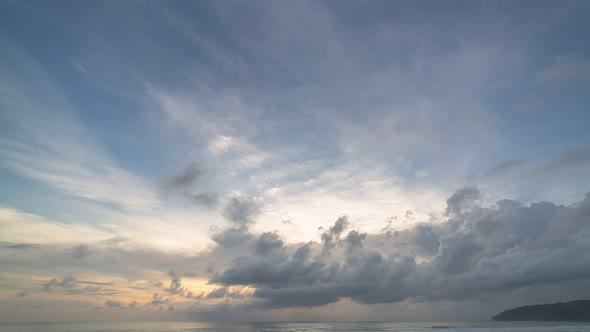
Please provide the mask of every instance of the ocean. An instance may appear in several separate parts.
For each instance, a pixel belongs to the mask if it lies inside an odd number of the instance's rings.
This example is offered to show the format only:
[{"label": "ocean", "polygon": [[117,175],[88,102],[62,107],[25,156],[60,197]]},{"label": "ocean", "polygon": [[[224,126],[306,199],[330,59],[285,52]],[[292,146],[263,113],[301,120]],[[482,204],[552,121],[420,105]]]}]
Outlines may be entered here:
[{"label": "ocean", "polygon": [[376,322],[309,323],[213,323],[191,322],[138,322],[134,323],[0,323],[0,332],[192,332],[233,332],[349,332],[382,332],[386,331],[409,332],[435,331],[462,332],[476,331],[481,332],[590,332],[590,323],[548,322],[430,322],[426,323]]}]

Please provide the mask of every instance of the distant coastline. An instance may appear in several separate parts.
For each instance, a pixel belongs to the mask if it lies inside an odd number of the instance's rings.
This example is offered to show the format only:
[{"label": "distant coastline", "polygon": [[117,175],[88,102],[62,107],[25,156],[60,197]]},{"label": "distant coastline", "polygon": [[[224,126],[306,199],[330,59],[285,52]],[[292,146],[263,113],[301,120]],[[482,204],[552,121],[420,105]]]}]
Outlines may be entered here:
[{"label": "distant coastline", "polygon": [[560,321],[583,322],[590,322],[590,300],[580,300],[561,303],[563,302],[548,304],[534,305],[517,307],[512,309],[506,310],[499,314],[492,317],[492,321]]}]

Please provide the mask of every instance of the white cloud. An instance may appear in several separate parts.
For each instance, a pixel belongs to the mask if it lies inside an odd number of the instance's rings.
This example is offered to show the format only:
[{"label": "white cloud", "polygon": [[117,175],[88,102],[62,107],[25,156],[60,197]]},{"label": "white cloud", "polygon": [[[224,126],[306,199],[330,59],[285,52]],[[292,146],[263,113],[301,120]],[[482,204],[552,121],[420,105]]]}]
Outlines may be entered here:
[{"label": "white cloud", "polygon": [[80,123],[75,116],[75,109],[65,94],[61,92],[59,85],[52,80],[33,58],[8,45],[1,44],[10,51],[6,63],[12,66],[2,64],[0,68],[10,68],[0,85],[0,106],[5,114],[11,114],[6,120],[9,127],[18,130],[0,132],[0,165],[8,168],[24,177],[36,180],[68,194],[96,201],[110,203],[129,209],[150,209],[158,206],[158,201],[152,186],[136,175],[120,167],[108,152],[89,135],[89,129]]},{"label": "white cloud", "polygon": [[235,137],[222,135],[218,135],[209,142],[208,149],[211,153],[216,155],[222,153],[227,152],[235,148],[238,148],[243,145]]},{"label": "white cloud", "polygon": [[112,237],[113,233],[107,229],[100,227],[81,224],[70,224],[56,221],[34,214],[28,213],[11,208],[5,207],[0,207],[0,239],[5,242],[20,243],[51,244],[76,243],[83,239],[86,241],[100,241]]},{"label": "white cloud", "polygon": [[9,140],[0,140],[0,162],[22,176],[36,180],[71,195],[101,202],[111,203],[129,210],[149,210],[158,207],[159,203],[153,186],[147,183],[141,178],[130,172],[123,170],[107,157],[103,153],[100,148],[93,145],[84,143],[84,139],[74,135],[68,137],[68,135],[47,133],[43,139],[31,136],[31,143],[21,143]]},{"label": "white cloud", "polygon": [[[264,198],[268,201],[257,225],[258,230],[271,230],[277,228],[286,232],[288,241],[304,241],[318,237],[317,227],[330,225],[335,219],[344,214],[349,216],[354,225],[370,232],[378,231],[387,225],[387,219],[398,216],[392,226],[403,228],[410,226],[419,220],[428,220],[433,215],[439,215],[443,212],[445,192],[435,188],[409,189],[400,178],[386,175],[383,168],[366,169],[358,165],[349,164],[330,170],[325,170],[315,177],[301,181],[287,181],[282,185],[270,186],[264,192]],[[405,216],[407,211],[412,211],[412,217]],[[284,224],[282,220],[291,220]]]}]

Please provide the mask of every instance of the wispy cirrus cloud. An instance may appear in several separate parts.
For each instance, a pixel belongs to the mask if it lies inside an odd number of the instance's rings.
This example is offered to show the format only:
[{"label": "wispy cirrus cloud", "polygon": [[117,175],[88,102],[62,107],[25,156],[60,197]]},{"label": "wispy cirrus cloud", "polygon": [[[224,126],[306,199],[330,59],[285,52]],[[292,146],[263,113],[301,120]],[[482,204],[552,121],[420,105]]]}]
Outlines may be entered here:
[{"label": "wispy cirrus cloud", "polygon": [[[150,209],[159,207],[157,198],[151,185],[133,173],[122,168],[88,133],[90,129],[75,120],[75,113],[73,107],[56,82],[52,81],[35,60],[5,42],[9,57],[2,67],[13,66],[12,70],[7,72],[0,87],[0,93],[2,100],[3,119],[18,131],[5,131],[0,137],[0,162],[3,167],[8,168],[24,177],[36,180],[67,194],[104,203],[114,204],[125,209]],[[34,84],[43,87],[35,90]]]}]

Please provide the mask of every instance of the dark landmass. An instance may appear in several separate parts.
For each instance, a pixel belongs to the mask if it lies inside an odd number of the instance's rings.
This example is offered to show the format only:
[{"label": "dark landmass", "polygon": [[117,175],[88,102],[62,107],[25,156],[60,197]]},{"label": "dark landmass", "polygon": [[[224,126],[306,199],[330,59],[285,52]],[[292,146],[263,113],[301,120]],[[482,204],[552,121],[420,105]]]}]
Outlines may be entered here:
[{"label": "dark landmass", "polygon": [[564,303],[558,302],[559,303],[524,306],[506,310],[491,319],[495,321],[560,321],[583,322],[590,322],[590,300],[579,300]]}]

